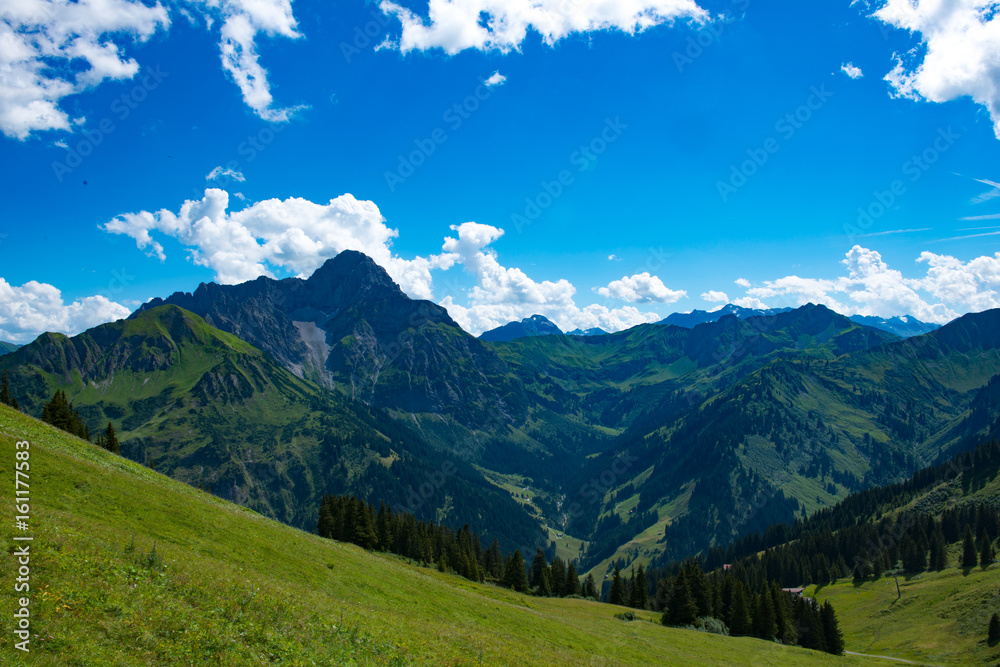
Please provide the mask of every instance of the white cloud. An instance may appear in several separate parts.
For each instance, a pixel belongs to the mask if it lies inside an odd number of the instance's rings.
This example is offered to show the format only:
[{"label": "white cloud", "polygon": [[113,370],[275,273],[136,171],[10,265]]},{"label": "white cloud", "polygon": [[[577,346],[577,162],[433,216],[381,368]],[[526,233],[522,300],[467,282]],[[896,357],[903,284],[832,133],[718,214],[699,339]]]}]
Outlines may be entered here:
[{"label": "white cloud", "polygon": [[807,278],[791,275],[746,288],[748,297],[733,300],[734,304],[746,307],[768,307],[761,299],[780,298],[782,306],[797,306],[810,302],[825,305],[845,315],[875,315],[885,317],[910,315],[927,322],[945,323],[965,312],[976,312],[1000,306],[1000,252],[993,257],[984,256],[965,262],[951,256],[925,252],[917,258],[918,264],[927,264],[926,276],[908,279],[899,271],[888,266],[878,252],[855,245],[841,262],[848,274],[832,279]]},{"label": "white cloud", "polygon": [[711,290],[700,295],[702,299],[708,302],[725,304],[729,303],[729,297],[725,292]]},{"label": "white cloud", "polygon": [[754,297],[742,297],[731,301],[735,305],[744,308],[766,310],[770,307],[760,300]]},{"label": "white cloud", "polygon": [[739,286],[746,288],[749,288],[751,285],[750,281],[744,278],[740,277],[735,280],[734,283]]},{"label": "white cloud", "polygon": [[63,98],[109,79],[118,80],[132,78],[139,70],[138,62],[124,55],[113,37],[122,42],[145,42],[159,29],[169,27],[170,22],[166,9],[158,2],[152,6],[126,0],[21,0],[17,2],[5,2],[0,12],[3,20],[0,24],[0,130],[7,136],[23,140],[36,130],[71,130],[70,117],[58,106]]},{"label": "white cloud", "polygon": [[966,96],[987,108],[993,120],[996,136],[1000,139],[1000,13],[994,0],[886,0],[873,16],[886,24],[918,34],[924,48],[913,50],[903,56],[895,55],[896,65],[885,77],[897,96],[913,99],[925,99],[935,102],[943,102]]},{"label": "white cloud", "polygon": [[610,261],[620,261],[620,259],[617,255],[613,254],[611,254],[606,258]]},{"label": "white cloud", "polygon": [[972,179],[985,185],[989,185],[991,189],[973,198],[971,204],[977,204],[986,202],[996,197],[1000,196],[1000,183],[986,179]]},{"label": "white cloud", "polygon": [[492,87],[506,83],[507,77],[502,75],[496,70],[489,78],[484,81],[484,84],[488,87]]},{"label": "white cloud", "polygon": [[678,291],[667,288],[659,277],[651,275],[647,272],[626,276],[618,280],[613,281],[605,287],[596,288],[597,293],[604,297],[619,299],[631,303],[673,303],[686,296],[686,291]]},{"label": "white cloud", "polygon": [[[225,169],[221,166],[217,166],[206,176],[206,180],[215,180],[221,178],[234,180],[240,182],[244,182],[245,178],[243,174],[236,170],[225,168]],[[236,196],[240,196],[238,192]]]},{"label": "white cloud", "polygon": [[416,298],[431,298],[430,269],[451,266],[448,258],[421,258],[405,260],[392,253],[391,241],[399,232],[386,226],[378,207],[370,201],[360,201],[347,193],[325,204],[317,204],[301,198],[274,199],[258,202],[240,211],[228,212],[229,194],[223,190],[207,189],[202,200],[185,202],[176,214],[168,210],[122,214],[105,224],[102,229],[110,233],[126,235],[136,240],[137,246],[162,260],[167,259],[159,238],[173,238],[188,248],[191,262],[214,270],[219,283],[238,283],[264,275],[273,276],[272,269],[279,267],[306,278],[327,259],[346,249],[358,250],[372,256],[407,293]]},{"label": "white cloud", "polygon": [[429,0],[427,17],[421,16],[390,0],[381,0],[380,7],[383,12],[398,19],[402,27],[400,38],[392,44],[404,53],[414,50],[442,49],[450,55],[466,49],[496,50],[504,53],[519,49],[530,29],[539,34],[544,42],[550,46],[570,34],[607,30],[618,30],[631,34],[686,18],[698,22],[706,21],[710,15],[691,0]]},{"label": "white cloud", "polygon": [[863,73],[862,70],[851,63],[842,64],[841,71],[852,79],[859,79],[863,77]]},{"label": "white cloud", "polygon": [[45,331],[57,332],[74,335],[84,330],[102,323],[127,317],[130,312],[125,306],[111,301],[103,295],[92,296],[79,299],[69,304],[64,304],[60,290],[51,285],[32,281],[17,287],[9,284],[0,277],[0,339],[26,344]]},{"label": "white cloud", "polygon": [[[139,71],[139,64],[125,52],[150,39],[157,31],[170,29],[171,21],[167,8],[159,2],[150,5],[137,0],[19,0],[2,3],[0,26],[0,133],[23,141],[34,132],[50,130],[70,131],[86,119],[71,119],[62,107],[63,99],[109,80],[131,80]],[[259,64],[254,41],[259,34],[298,38],[289,0],[194,0],[177,12],[201,11],[210,30],[216,16],[222,20],[219,39],[223,67],[239,85],[246,103],[262,118],[273,121],[287,120],[290,109],[273,109],[265,70]]]},{"label": "white cloud", "polygon": [[574,299],[576,288],[565,279],[554,281],[535,281],[521,270],[502,266],[490,245],[503,235],[503,229],[472,222],[451,227],[457,236],[447,238],[443,246],[442,263],[449,259],[460,265],[475,278],[475,285],[465,294],[467,305],[457,303],[458,292],[449,293],[440,303],[463,328],[475,334],[536,314],[544,315],[565,331],[598,327],[608,331],[618,331],[641,323],[658,321],[662,318],[656,313],[643,312],[632,306],[612,309],[596,303],[579,308]]}]

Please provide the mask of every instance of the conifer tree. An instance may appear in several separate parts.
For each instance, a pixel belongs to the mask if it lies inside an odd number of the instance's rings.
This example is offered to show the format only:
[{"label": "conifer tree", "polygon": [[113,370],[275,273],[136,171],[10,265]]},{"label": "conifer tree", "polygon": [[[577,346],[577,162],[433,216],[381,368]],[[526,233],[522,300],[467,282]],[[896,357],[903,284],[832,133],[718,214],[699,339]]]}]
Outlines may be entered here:
[{"label": "conifer tree", "polygon": [[638,570],[635,574],[634,580],[631,587],[629,597],[629,606],[638,609],[646,609],[648,602],[648,588],[646,575],[642,564],[640,564]]},{"label": "conifer tree", "polygon": [[727,623],[731,636],[746,636],[751,634],[752,630],[752,623],[750,615],[749,605],[746,592],[742,582],[738,581],[734,582],[731,607],[729,616]]},{"label": "conifer tree", "polygon": [[773,602],[770,591],[765,588],[756,597],[756,603],[752,621],[753,635],[761,639],[770,640],[774,639],[777,633],[777,627]]},{"label": "conifer tree", "polygon": [[364,501],[359,501],[356,505],[356,513],[354,519],[354,529],[353,542],[365,549],[369,550],[374,549],[377,545],[377,536],[371,511]]},{"label": "conifer tree", "polygon": [[994,561],[994,551],[988,535],[984,534],[980,539],[981,546],[979,562],[982,568],[986,568]]},{"label": "conifer tree", "polygon": [[547,596],[551,595],[551,589],[549,568],[544,553],[539,546],[536,552],[531,568],[530,586],[534,590],[536,595]]},{"label": "conifer tree", "polygon": [[519,592],[528,592],[528,580],[524,561],[519,550],[516,550],[505,565],[503,580],[505,586]]},{"label": "conifer tree", "polygon": [[9,383],[8,371],[5,369],[0,380],[0,402],[15,409],[19,409],[18,403],[11,391]]},{"label": "conifer tree", "polygon": [[555,557],[549,569],[550,577],[549,576],[552,595],[559,597],[563,597],[568,594],[565,592],[566,584],[566,567],[564,562],[560,557]]},{"label": "conifer tree", "polygon": [[616,563],[608,599],[609,604],[620,605],[625,605],[625,587],[620,572],[619,565]]},{"label": "conifer tree", "polygon": [[581,591],[581,587],[578,575],[573,561],[570,561],[567,569],[566,580],[564,587],[564,595],[568,596],[575,595],[579,595]]},{"label": "conifer tree", "polygon": [[692,625],[697,618],[698,608],[691,595],[690,587],[684,569],[681,569],[674,581],[670,599],[668,603],[666,615],[668,625],[677,626]]},{"label": "conifer tree", "polygon": [[997,613],[993,613],[990,619],[988,629],[988,642],[990,646],[994,645],[998,642],[1000,642],[1000,618]]},{"label": "conifer tree", "polygon": [[582,596],[588,598],[599,599],[599,593],[596,587],[596,584],[592,574],[588,574],[584,582]]},{"label": "conifer tree", "polygon": [[820,610],[820,617],[825,643],[825,650],[830,653],[837,655],[843,655],[844,651],[844,641],[833,607],[829,601],[825,601]]},{"label": "conifer tree", "polygon": [[979,559],[975,545],[973,535],[970,527],[967,525],[964,539],[962,565],[965,568],[975,567]]},{"label": "conifer tree", "polygon": [[104,433],[102,446],[109,451],[113,453],[120,453],[120,445],[113,425],[110,421]]},{"label": "conifer tree", "polygon": [[930,545],[929,570],[940,571],[946,569],[947,565],[947,545],[944,537],[939,529],[932,535]]}]

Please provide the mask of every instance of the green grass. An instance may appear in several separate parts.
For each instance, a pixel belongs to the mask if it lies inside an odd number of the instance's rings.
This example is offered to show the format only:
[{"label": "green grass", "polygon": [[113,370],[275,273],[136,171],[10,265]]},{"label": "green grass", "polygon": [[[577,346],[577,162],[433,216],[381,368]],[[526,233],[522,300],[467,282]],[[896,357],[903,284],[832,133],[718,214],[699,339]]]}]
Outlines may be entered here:
[{"label": "green grass", "polygon": [[[805,595],[814,595],[820,602],[828,600],[834,605],[848,651],[888,656],[941,665],[972,665],[995,664],[1000,658],[1000,647],[989,647],[985,641],[990,614],[1000,611],[1000,566],[995,565],[985,571],[978,567],[967,571],[950,568],[941,572],[926,572],[916,577],[898,579],[902,596],[897,598],[896,586],[890,576],[857,587],[848,579],[816,590],[813,586],[805,591]],[[958,554],[952,552],[950,562],[955,564]]]},{"label": "green grass", "polygon": [[[48,665],[350,665],[354,664],[499,665],[836,665],[873,664],[745,638],[729,638],[661,627],[652,611],[641,614],[643,620],[626,623],[612,617],[618,608],[585,601],[530,598],[303,533],[110,454],[0,406],[0,484],[12,490],[15,441],[31,442],[31,577],[32,651],[24,656],[15,650],[9,624],[0,637],[0,662]],[[0,524],[3,555],[0,559],[0,613],[9,620],[15,607],[12,515]]]}]

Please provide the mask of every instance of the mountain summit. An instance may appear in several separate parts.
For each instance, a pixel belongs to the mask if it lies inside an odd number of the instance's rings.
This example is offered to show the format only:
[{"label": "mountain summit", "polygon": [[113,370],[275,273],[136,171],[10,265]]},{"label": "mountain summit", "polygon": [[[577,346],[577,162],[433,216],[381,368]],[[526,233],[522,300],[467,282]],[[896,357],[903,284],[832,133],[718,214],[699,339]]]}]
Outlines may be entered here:
[{"label": "mountain summit", "polygon": [[532,336],[555,335],[560,335],[564,334],[559,328],[544,316],[537,314],[517,322],[512,322],[481,334],[479,339],[491,342],[508,342],[520,338]]}]

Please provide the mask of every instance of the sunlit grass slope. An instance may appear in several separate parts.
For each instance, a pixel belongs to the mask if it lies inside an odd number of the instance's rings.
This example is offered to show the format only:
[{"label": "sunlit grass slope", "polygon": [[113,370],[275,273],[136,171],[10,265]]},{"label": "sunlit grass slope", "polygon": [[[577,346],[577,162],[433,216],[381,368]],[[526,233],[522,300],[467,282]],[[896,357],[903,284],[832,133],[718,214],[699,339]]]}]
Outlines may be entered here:
[{"label": "sunlit grass slope", "polygon": [[[0,664],[69,665],[406,665],[834,665],[873,664],[867,659],[832,656],[746,638],[731,638],[661,627],[652,612],[628,624],[613,617],[618,608],[585,601],[531,598],[322,539],[291,528],[173,480],[0,406],[0,485],[12,496],[15,441],[30,441],[31,531],[15,532],[10,502],[0,527],[0,611],[5,623],[0,639]],[[31,653],[15,650],[11,622],[16,597],[13,535],[31,534]]]}]

